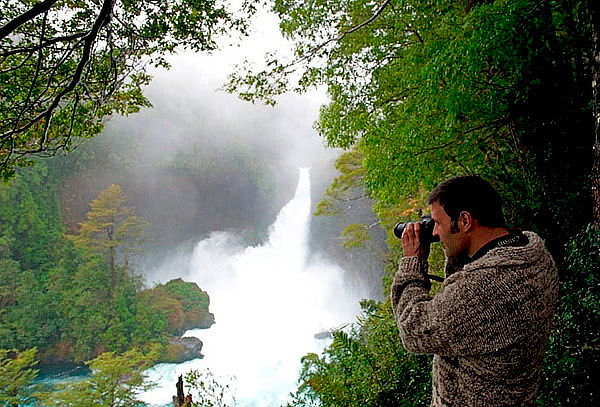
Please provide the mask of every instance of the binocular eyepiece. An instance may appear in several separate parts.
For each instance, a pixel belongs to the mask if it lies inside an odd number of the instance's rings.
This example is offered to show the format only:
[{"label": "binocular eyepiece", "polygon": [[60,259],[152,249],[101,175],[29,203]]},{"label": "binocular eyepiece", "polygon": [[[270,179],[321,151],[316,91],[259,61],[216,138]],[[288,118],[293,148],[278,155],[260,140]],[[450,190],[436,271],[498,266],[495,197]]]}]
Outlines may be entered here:
[{"label": "binocular eyepiece", "polygon": [[[439,236],[434,236],[433,233],[434,226],[434,222],[430,215],[423,215],[419,221],[420,227],[420,239],[421,243],[425,244],[429,244],[440,241]],[[394,235],[399,239],[401,239],[404,230],[409,222],[400,223],[395,224],[393,231]]]}]

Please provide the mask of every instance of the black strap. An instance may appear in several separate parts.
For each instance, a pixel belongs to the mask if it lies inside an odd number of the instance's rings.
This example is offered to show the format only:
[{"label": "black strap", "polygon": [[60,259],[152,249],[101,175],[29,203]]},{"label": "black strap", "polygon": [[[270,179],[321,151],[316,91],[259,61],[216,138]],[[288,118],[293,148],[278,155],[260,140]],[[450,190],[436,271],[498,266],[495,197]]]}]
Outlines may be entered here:
[{"label": "black strap", "polygon": [[511,230],[508,234],[500,237],[489,242],[479,249],[472,257],[468,258],[467,263],[469,263],[484,256],[488,252],[493,249],[499,247],[508,247],[506,246],[518,247],[525,246],[529,241],[527,237],[520,231],[516,230]]},{"label": "black strap", "polygon": [[427,276],[430,280],[434,280],[439,282],[443,282],[444,280],[444,278],[433,274],[428,274]]}]

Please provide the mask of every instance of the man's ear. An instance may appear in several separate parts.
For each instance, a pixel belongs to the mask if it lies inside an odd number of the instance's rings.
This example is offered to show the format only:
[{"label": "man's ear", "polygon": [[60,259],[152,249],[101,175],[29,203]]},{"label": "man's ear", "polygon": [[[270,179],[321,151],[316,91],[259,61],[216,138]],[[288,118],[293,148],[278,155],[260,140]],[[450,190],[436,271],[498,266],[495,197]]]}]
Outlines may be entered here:
[{"label": "man's ear", "polygon": [[463,211],[459,213],[458,221],[459,229],[464,232],[467,232],[471,230],[473,226],[473,219],[471,215],[468,211]]}]

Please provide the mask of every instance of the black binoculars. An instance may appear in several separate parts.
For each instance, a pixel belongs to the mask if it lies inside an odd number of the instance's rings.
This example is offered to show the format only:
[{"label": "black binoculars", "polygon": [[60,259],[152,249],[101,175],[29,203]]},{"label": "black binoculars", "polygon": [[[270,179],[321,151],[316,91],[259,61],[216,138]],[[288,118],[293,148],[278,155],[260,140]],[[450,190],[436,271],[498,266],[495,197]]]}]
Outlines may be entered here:
[{"label": "black binoculars", "polygon": [[[434,236],[433,233],[434,226],[434,222],[430,215],[423,215],[419,221],[420,227],[420,240],[422,244],[429,244],[440,241],[439,236]],[[403,232],[405,228],[409,222],[399,223],[395,224],[393,231],[394,235],[401,240]]]}]

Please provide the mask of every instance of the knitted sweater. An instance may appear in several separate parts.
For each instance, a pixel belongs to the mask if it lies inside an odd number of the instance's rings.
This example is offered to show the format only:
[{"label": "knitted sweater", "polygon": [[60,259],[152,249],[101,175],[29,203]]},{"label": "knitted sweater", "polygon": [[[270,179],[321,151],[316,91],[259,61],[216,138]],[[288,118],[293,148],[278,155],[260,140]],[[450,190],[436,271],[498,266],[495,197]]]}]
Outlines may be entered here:
[{"label": "knitted sweater", "polygon": [[432,407],[468,407],[533,406],[536,398],[542,359],[557,301],[558,279],[556,267],[542,240],[534,232],[524,232],[530,242],[521,247],[496,247],[482,257],[467,264],[446,278],[440,290],[433,298],[429,295],[430,283],[426,277],[428,264],[415,257],[403,257],[391,288],[392,304],[404,347],[414,353],[433,353],[433,386]]}]

